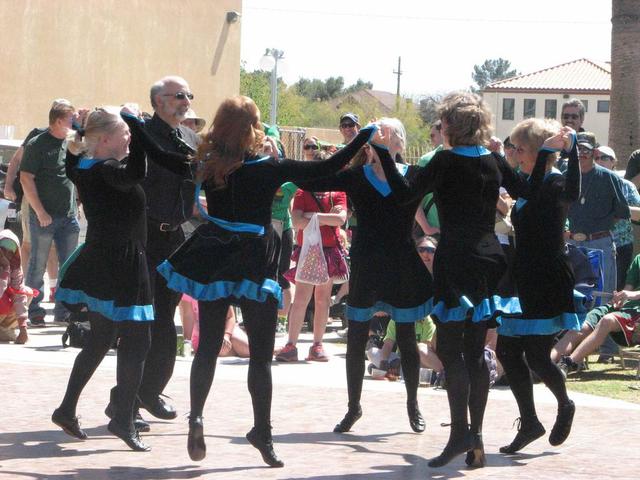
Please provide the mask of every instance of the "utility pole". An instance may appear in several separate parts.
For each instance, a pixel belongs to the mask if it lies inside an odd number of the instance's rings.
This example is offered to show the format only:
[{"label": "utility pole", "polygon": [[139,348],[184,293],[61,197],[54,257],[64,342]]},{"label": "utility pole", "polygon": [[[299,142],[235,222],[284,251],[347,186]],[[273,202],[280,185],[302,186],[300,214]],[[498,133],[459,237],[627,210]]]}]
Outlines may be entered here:
[{"label": "utility pole", "polygon": [[400,99],[400,78],[403,72],[402,73],[401,66],[401,58],[399,55],[398,59],[398,63],[397,72],[395,69],[393,72],[397,77],[397,82],[396,101],[396,110],[399,111]]}]

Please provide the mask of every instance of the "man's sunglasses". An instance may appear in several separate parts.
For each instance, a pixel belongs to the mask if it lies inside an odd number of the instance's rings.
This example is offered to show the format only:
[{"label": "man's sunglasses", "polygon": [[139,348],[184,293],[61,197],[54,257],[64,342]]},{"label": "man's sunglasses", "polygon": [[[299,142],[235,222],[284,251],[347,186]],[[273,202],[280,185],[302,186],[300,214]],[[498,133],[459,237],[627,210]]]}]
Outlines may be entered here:
[{"label": "man's sunglasses", "polygon": [[308,145],[304,145],[303,148],[305,150],[317,150],[319,148],[318,145],[312,144],[306,144]]},{"label": "man's sunglasses", "polygon": [[421,253],[427,253],[431,254],[435,253],[436,249],[435,247],[418,247],[418,252]]},{"label": "man's sunglasses", "polygon": [[353,128],[357,125],[356,124],[352,122],[350,123],[342,123],[340,124],[340,128],[343,129]]},{"label": "man's sunglasses", "polygon": [[564,120],[572,120],[570,119],[576,120],[580,118],[580,115],[578,114],[562,114],[563,121]]},{"label": "man's sunglasses", "polygon": [[186,98],[190,99],[188,100],[192,100],[194,99],[194,95],[190,92],[178,92],[174,94],[163,94],[163,96],[168,97],[173,97],[178,100],[183,100]]}]

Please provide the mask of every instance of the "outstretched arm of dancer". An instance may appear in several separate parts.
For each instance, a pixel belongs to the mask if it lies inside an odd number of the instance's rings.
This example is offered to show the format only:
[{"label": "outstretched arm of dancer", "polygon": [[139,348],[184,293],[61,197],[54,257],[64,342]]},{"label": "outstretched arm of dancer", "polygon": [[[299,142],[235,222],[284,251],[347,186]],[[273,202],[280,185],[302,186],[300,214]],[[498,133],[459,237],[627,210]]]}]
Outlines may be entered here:
[{"label": "outstretched arm of dancer", "polygon": [[338,191],[349,192],[353,184],[354,176],[354,170],[350,169],[346,169],[333,174],[333,175],[326,177],[304,182],[299,182],[297,185],[300,189],[313,192]]},{"label": "outstretched arm of dancer", "polygon": [[296,183],[309,181],[328,176],[336,172],[345,166],[355,155],[363,145],[369,141],[378,129],[377,124],[370,124],[360,130],[358,134],[350,143],[326,160],[307,162],[284,159],[277,163],[281,173],[280,184],[289,181]]},{"label": "outstretched arm of dancer", "polygon": [[193,174],[196,168],[194,163],[190,162],[190,158],[184,154],[176,152],[169,152],[162,148],[148,133],[143,127],[144,122],[132,111],[127,108],[123,108],[121,115],[124,120],[129,126],[132,138],[131,139],[130,150],[141,151],[148,154],[153,162],[179,175],[184,175],[188,173]]}]

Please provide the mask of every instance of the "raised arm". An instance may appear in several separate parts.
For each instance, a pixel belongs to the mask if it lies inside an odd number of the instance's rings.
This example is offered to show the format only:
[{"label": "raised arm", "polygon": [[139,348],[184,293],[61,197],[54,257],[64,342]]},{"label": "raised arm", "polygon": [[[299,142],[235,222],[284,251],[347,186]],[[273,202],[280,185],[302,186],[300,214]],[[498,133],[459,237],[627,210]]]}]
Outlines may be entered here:
[{"label": "raised arm", "polygon": [[193,174],[195,170],[195,164],[190,162],[188,156],[184,154],[175,152],[169,152],[162,148],[149,134],[143,126],[144,122],[139,118],[128,113],[122,112],[121,116],[130,128],[132,137],[130,146],[130,150],[142,151],[147,154],[153,162],[179,175]]},{"label": "raised arm", "polygon": [[427,193],[433,190],[435,175],[435,169],[433,165],[437,164],[438,152],[434,157],[425,167],[419,168],[418,172],[410,183],[397,169],[395,163],[386,147],[379,144],[372,144],[373,147],[381,163],[388,183],[393,193],[401,204],[407,204],[422,198]]},{"label": "raised arm", "polygon": [[571,203],[577,201],[580,195],[581,177],[576,137],[574,132],[571,136],[572,140],[572,144],[569,148],[568,152],[569,158],[564,187],[560,195],[561,200],[567,203]]},{"label": "raised arm", "polygon": [[281,174],[280,183],[287,181],[291,181],[297,184],[328,176],[336,172],[345,166],[359,150],[364,145],[369,141],[378,128],[374,123],[361,129],[359,133],[350,143],[326,160],[309,162],[290,160],[282,160],[278,163]]}]

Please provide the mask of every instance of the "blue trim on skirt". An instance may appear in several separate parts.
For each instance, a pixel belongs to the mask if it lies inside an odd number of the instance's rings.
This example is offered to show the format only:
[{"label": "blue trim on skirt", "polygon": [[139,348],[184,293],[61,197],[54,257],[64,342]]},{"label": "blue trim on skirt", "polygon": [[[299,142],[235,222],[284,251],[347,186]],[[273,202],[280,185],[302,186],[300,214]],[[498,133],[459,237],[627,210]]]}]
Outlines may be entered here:
[{"label": "blue trim on skirt", "polygon": [[[431,315],[437,318],[440,323],[445,323],[455,321],[464,321],[470,312],[472,312],[471,320],[476,323],[489,320],[494,317],[498,317],[502,314],[516,315],[522,313],[518,297],[507,297],[505,298],[495,295],[490,298],[483,299],[479,304],[475,305],[465,296],[462,296],[459,301],[461,305],[448,309],[443,301],[440,301],[432,308]],[[500,323],[500,318],[495,319]]]},{"label": "blue trim on skirt", "polygon": [[555,317],[535,319],[521,318],[502,318],[501,324],[497,330],[498,334],[505,336],[544,335],[551,335],[564,330],[571,330],[580,331],[584,322],[586,317],[586,313],[573,313],[565,312]]},{"label": "blue trim on skirt", "polygon": [[220,280],[207,284],[203,284],[184,276],[176,271],[167,259],[157,267],[157,271],[165,278],[170,289],[187,294],[196,300],[211,301],[229,297],[244,298],[262,303],[266,302],[269,295],[277,300],[279,308],[283,307],[282,296],[282,289],[275,279],[264,279],[261,285],[250,280],[244,279],[240,281],[228,281]]},{"label": "blue trim on skirt", "polygon": [[427,300],[429,301],[415,307],[405,308],[395,307],[387,303],[379,301],[370,307],[364,308],[353,307],[347,304],[346,313],[346,319],[360,322],[364,322],[370,320],[376,312],[384,312],[390,315],[392,319],[398,323],[409,323],[418,321],[423,319],[430,313],[432,304],[432,299]]},{"label": "blue trim on skirt", "polygon": [[73,305],[86,304],[88,310],[99,313],[110,320],[118,322],[123,321],[127,321],[146,322],[154,320],[154,311],[152,305],[136,305],[119,307],[115,305],[114,300],[104,300],[93,297],[80,290],[75,290],[59,287],[56,291],[56,301],[61,301]]}]

